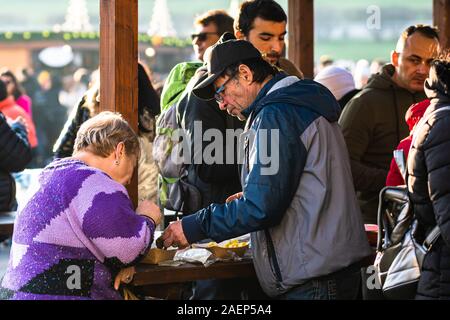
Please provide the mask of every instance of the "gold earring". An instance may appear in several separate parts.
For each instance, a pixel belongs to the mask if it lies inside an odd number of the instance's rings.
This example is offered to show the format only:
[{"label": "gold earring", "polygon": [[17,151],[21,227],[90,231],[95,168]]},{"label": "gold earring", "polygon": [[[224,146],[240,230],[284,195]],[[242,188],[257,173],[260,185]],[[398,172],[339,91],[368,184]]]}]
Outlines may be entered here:
[{"label": "gold earring", "polygon": [[117,160],[115,160],[115,165],[119,165],[119,161]]}]

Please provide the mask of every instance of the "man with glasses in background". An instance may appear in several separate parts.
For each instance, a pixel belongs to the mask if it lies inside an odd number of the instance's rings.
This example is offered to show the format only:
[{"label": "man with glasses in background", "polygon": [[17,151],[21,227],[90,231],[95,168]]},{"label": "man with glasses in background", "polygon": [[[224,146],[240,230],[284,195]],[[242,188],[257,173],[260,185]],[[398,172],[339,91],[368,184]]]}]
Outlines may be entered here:
[{"label": "man with glasses in background", "polygon": [[225,10],[210,10],[205,13],[196,19],[194,23],[195,32],[191,36],[193,46],[196,57],[198,60],[203,61],[203,56],[206,49],[217,42],[222,34],[226,32],[233,32],[233,18],[228,15]]}]

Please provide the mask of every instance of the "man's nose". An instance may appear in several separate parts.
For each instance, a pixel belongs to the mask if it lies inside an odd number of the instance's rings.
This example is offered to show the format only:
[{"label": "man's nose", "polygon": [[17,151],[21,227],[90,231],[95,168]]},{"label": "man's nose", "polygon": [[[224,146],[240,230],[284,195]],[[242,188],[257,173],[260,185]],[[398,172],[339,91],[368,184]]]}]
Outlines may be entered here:
[{"label": "man's nose", "polygon": [[199,37],[195,37],[192,41],[192,44],[195,45],[200,45],[198,44],[202,41],[199,41]]},{"label": "man's nose", "polygon": [[271,45],[271,49],[276,52],[280,54],[281,54],[282,51],[284,46],[284,41],[282,41],[275,39],[277,40],[272,41]]},{"label": "man's nose", "polygon": [[430,68],[430,66],[425,63],[420,63],[417,69],[417,72],[421,74],[425,74],[428,75]]},{"label": "man's nose", "polygon": [[225,101],[221,101],[223,102],[218,102],[219,109],[223,111],[224,110],[226,110],[227,104]]}]

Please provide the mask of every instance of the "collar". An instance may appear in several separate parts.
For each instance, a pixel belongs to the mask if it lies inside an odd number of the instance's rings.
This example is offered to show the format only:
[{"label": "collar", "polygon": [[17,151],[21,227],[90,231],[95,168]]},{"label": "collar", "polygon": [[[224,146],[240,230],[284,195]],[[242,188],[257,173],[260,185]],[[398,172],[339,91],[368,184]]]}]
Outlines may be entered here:
[{"label": "collar", "polygon": [[272,79],[267,82],[259,92],[257,96],[251,105],[240,113],[248,119],[250,114],[254,111],[259,104],[259,103],[267,94],[270,90],[277,82],[286,77],[287,77],[287,75],[283,73],[277,73]]}]

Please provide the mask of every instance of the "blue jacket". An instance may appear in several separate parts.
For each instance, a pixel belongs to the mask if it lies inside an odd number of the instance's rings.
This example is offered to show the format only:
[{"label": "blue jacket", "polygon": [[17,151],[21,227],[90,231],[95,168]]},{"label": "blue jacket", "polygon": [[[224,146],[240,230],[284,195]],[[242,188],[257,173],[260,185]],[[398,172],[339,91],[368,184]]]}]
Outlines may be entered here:
[{"label": "blue jacket", "polygon": [[[370,252],[354,190],[347,149],[337,122],[340,111],[339,105],[328,89],[311,80],[304,80],[279,74],[264,86],[253,103],[243,112],[247,119],[247,127],[256,135],[247,134],[244,145],[244,162],[242,172],[243,197],[223,205],[214,204],[182,220],[183,230],[190,243],[209,238],[219,241],[251,232],[252,240],[251,244],[255,268],[262,287],[269,296],[277,296],[309,279],[335,272],[367,256]],[[268,162],[265,157],[268,153],[274,161]]]}]

